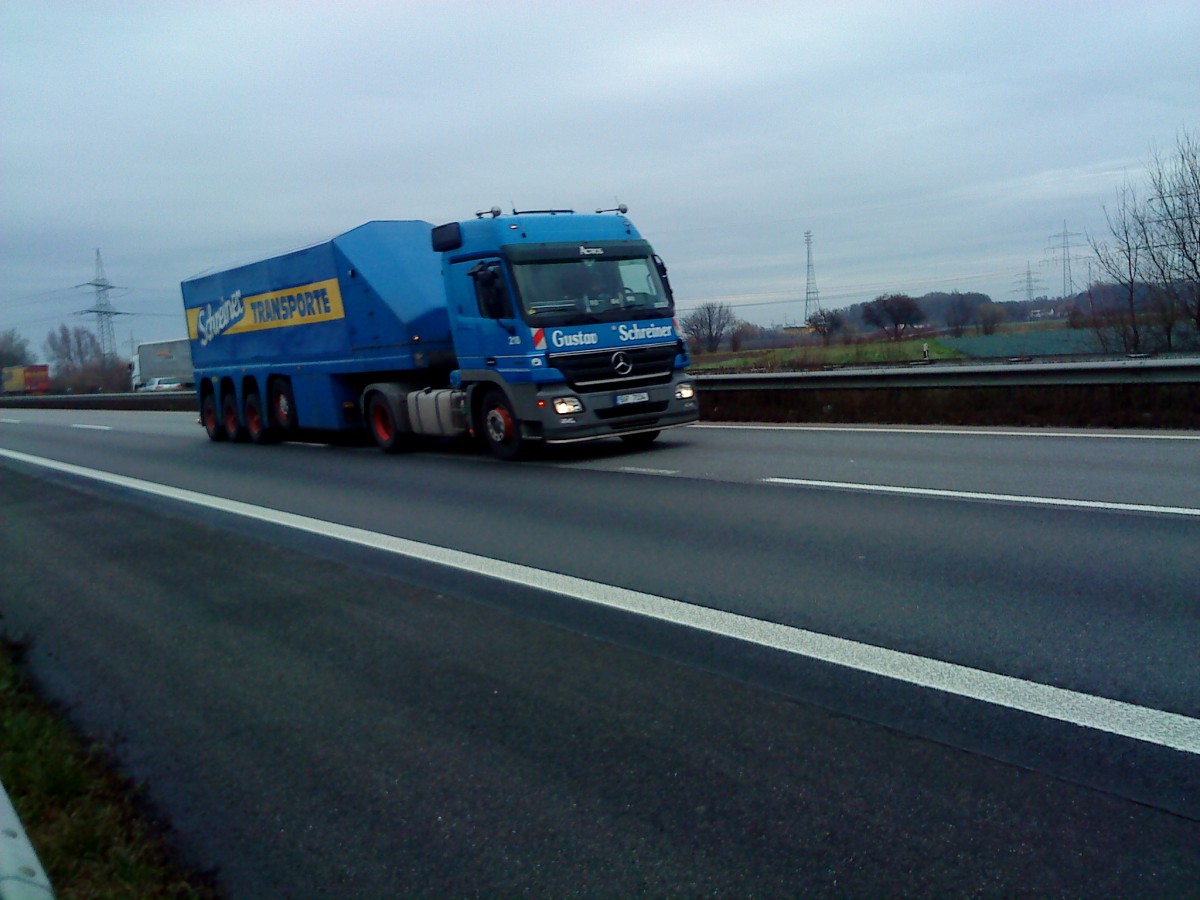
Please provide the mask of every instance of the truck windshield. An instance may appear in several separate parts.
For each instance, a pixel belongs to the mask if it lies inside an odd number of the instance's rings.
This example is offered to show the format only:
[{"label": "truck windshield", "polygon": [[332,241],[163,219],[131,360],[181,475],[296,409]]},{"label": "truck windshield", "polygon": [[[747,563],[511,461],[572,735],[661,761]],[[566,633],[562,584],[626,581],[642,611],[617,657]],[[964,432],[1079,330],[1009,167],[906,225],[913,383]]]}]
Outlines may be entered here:
[{"label": "truck windshield", "polygon": [[524,318],[530,325],[557,326],[673,317],[673,304],[664,287],[654,262],[648,255],[624,258],[606,256],[595,258],[513,260],[512,269]]}]

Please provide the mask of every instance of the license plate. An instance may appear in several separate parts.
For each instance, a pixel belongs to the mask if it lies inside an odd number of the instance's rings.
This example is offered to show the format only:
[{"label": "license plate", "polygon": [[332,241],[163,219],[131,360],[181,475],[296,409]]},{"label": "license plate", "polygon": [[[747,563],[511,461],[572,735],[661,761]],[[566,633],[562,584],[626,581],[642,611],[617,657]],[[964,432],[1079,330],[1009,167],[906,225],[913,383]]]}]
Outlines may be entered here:
[{"label": "license plate", "polygon": [[648,392],[636,392],[638,393],[621,394],[616,396],[616,406],[647,402],[649,398]]}]

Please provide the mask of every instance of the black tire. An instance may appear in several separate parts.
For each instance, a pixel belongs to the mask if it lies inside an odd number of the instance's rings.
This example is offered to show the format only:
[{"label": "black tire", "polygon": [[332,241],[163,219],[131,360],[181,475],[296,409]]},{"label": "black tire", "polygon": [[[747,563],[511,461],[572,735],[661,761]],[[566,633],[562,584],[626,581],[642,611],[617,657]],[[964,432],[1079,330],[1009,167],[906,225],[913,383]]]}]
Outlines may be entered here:
[{"label": "black tire", "polygon": [[235,442],[245,441],[247,436],[244,426],[240,422],[236,395],[232,390],[223,395],[221,407],[223,428],[228,440]]},{"label": "black tire", "polygon": [[367,405],[367,426],[376,445],[386,453],[395,454],[406,448],[410,435],[400,429],[395,412],[385,394],[375,392],[370,395]]},{"label": "black tire", "polygon": [[268,389],[269,409],[269,424],[284,433],[294,431],[297,427],[297,420],[294,397],[290,383],[286,378],[275,378],[270,381]]},{"label": "black tire", "polygon": [[657,430],[620,436],[622,441],[628,447],[635,449],[642,449],[650,446],[659,436],[661,432]]},{"label": "black tire", "polygon": [[520,424],[508,399],[503,392],[492,388],[485,396],[481,406],[482,433],[489,450],[498,458],[508,461],[519,459],[526,453],[528,443],[521,438]]},{"label": "black tire", "polygon": [[218,410],[216,398],[212,391],[208,391],[203,396],[201,403],[201,419],[210,440],[215,441],[223,441],[227,439],[227,435],[224,429]]},{"label": "black tire", "polygon": [[245,423],[245,429],[251,441],[256,444],[267,444],[274,443],[277,439],[278,430],[270,424],[262,408],[262,403],[256,390],[245,394],[243,405],[243,416]]}]

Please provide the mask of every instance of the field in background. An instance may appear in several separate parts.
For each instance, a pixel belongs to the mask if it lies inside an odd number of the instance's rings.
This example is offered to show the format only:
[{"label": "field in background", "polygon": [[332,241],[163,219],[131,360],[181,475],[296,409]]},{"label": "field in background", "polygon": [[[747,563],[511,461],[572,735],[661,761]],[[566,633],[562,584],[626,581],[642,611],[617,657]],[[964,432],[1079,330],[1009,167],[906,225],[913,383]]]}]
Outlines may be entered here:
[{"label": "field in background", "polygon": [[796,346],[709,353],[693,353],[693,370],[697,372],[790,371],[838,366],[906,364],[925,360],[948,361],[1090,357],[1101,355],[1102,349],[1098,338],[1091,330],[1068,327],[1065,322],[1011,324],[1000,326],[995,334],[952,337],[942,334],[921,335],[898,341],[879,338],[868,340],[858,338],[848,344],[834,340],[826,347],[813,335],[796,335]]}]

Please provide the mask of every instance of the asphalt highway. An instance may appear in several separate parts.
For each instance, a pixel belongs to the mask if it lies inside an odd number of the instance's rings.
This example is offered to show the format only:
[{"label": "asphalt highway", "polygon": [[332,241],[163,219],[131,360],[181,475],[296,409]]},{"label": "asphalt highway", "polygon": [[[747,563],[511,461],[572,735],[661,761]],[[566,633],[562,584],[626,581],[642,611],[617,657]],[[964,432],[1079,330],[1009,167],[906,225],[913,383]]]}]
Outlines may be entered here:
[{"label": "asphalt highway", "polygon": [[119,756],[173,822],[188,858],[217,870],[232,896],[558,894],[1193,893],[1200,876],[1200,688],[1194,662],[1200,627],[1195,551],[1200,530],[1197,435],[916,429],[692,428],[668,434],[649,452],[629,454],[615,442],[509,466],[455,444],[392,459],[366,447],[292,443],[269,448],[210,444],[188,414],[0,410],[0,625],[34,638],[34,673],[86,729],[116,737]]}]

